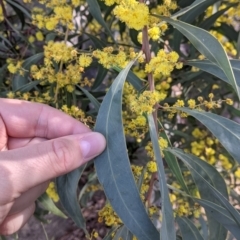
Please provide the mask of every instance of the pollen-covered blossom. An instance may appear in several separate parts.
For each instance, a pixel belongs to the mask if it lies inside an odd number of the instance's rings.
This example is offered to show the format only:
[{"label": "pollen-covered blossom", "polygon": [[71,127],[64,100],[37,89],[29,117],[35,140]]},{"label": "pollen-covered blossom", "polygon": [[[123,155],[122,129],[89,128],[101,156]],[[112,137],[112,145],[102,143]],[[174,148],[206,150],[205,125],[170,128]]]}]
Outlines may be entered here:
[{"label": "pollen-covered blossom", "polygon": [[114,15],[118,18],[123,22],[125,22],[128,27],[136,30],[140,30],[146,25],[148,25],[149,17],[149,10],[145,3],[139,3],[138,1],[134,0],[124,0],[120,2],[120,4],[115,7],[114,11]]},{"label": "pollen-covered blossom", "polygon": [[[63,26],[65,26],[69,29],[74,29],[73,18],[73,10],[81,4],[81,0],[74,0],[70,2],[66,0],[60,0],[62,1],[56,0],[41,0],[40,3],[42,6],[33,9],[32,17],[32,21],[34,25],[35,25],[40,29],[46,28],[47,30],[51,31],[56,29],[59,24]],[[47,12],[43,10],[47,7],[52,10],[50,15],[45,13]]]},{"label": "pollen-covered blossom", "polygon": [[154,161],[149,161],[147,164],[148,171],[152,173],[157,172],[157,163]]},{"label": "pollen-covered blossom", "polygon": [[99,63],[103,65],[104,67],[108,69],[114,66],[118,66],[122,68],[124,68],[133,57],[132,55],[134,55],[135,58],[135,55],[132,49],[129,49],[129,55],[128,52],[124,51],[124,48],[119,48],[117,53],[113,53],[114,49],[111,47],[107,47],[102,50],[95,50],[92,55],[93,55],[93,57],[97,58]]},{"label": "pollen-covered blossom", "polygon": [[[168,147],[168,143],[167,140],[163,139],[165,138],[160,137],[158,140],[158,143],[161,151],[161,155],[164,156],[163,152],[162,150],[166,149]],[[146,145],[145,149],[147,152],[148,156],[152,158],[154,161],[155,159],[155,155],[153,149],[152,142],[148,142],[147,147]]]},{"label": "pollen-covered blossom", "polygon": [[46,191],[47,195],[55,202],[58,202],[59,201],[59,197],[56,190],[54,182],[50,182],[50,183]]},{"label": "pollen-covered blossom", "polygon": [[161,31],[159,27],[155,26],[153,27],[148,30],[148,34],[151,39],[155,41],[158,40],[161,34]]},{"label": "pollen-covered blossom", "polygon": [[19,60],[20,61],[17,61],[13,59],[7,59],[8,66],[7,67],[9,72],[13,74],[20,73],[22,76],[23,74],[22,65],[23,61]]},{"label": "pollen-covered blossom", "polygon": [[91,64],[92,60],[92,57],[85,55],[87,54],[82,54],[81,56],[80,54],[79,61],[79,65],[82,67],[87,67]]},{"label": "pollen-covered blossom", "polygon": [[158,75],[169,76],[170,74],[174,69],[174,67],[179,68],[183,67],[182,66],[182,63],[178,63],[177,60],[178,62],[179,55],[175,52],[166,53],[162,48],[157,54],[157,56],[153,57],[147,65],[146,63],[145,71],[148,73],[153,73],[154,75]]},{"label": "pollen-covered blossom", "polygon": [[145,113],[149,114],[153,112],[154,110],[154,105],[158,102],[163,100],[166,98],[166,94],[161,92],[155,91],[145,91],[137,97],[137,99],[133,96],[130,103],[130,107],[133,112],[140,114]]}]

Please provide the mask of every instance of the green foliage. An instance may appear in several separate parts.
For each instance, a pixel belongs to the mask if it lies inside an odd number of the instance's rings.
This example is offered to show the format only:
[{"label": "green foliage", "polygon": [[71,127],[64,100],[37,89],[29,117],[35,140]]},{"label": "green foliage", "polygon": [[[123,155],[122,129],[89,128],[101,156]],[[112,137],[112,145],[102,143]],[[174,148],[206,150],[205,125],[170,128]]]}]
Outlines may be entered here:
[{"label": "green foliage", "polygon": [[[181,240],[225,240],[232,236],[239,240],[240,232],[240,215],[236,207],[240,202],[237,187],[240,181],[239,152],[240,139],[239,110],[240,62],[239,58],[240,46],[240,35],[237,31],[240,25],[240,3],[236,0],[225,1],[213,0],[168,0],[143,2],[134,0],[102,0],[30,1],[0,0],[0,96],[43,103],[56,108],[83,122],[93,130],[103,134],[107,142],[106,150],[92,162],[56,180],[57,191],[63,208],[59,209],[53,203],[58,197],[53,187],[37,200],[45,210],[34,214],[42,220],[47,211],[62,217],[68,215],[85,234],[87,239],[98,239],[131,240],[142,239]],[[97,233],[95,229],[89,229],[87,220],[83,217],[82,210],[88,207],[88,202],[97,191],[104,192],[107,199],[104,207],[98,210],[98,223],[105,224],[106,234]],[[79,184],[79,178],[86,180]]]}]

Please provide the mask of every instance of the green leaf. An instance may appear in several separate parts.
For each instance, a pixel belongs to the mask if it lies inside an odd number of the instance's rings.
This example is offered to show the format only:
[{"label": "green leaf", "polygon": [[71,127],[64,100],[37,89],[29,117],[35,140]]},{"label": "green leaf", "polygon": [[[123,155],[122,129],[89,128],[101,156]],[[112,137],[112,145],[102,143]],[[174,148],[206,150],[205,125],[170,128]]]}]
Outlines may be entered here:
[{"label": "green leaf", "polygon": [[104,68],[100,63],[98,66],[98,72],[93,84],[92,89],[95,89],[101,85],[106,76],[108,72],[108,69]]},{"label": "green leaf", "polygon": [[[240,228],[239,226],[234,220],[228,211],[224,208],[210,201],[206,201],[208,200],[194,198],[194,201],[198,203],[203,207],[204,207],[206,211],[208,214],[209,215],[221,224],[233,234],[236,238],[237,239],[239,239],[240,233]],[[225,240],[226,239],[225,234],[223,236],[219,235],[219,237]],[[219,238],[214,238],[217,239]]]},{"label": "green leaf", "polygon": [[79,228],[81,228],[86,231],[86,225],[85,220],[82,214],[77,197],[77,193],[76,192],[78,187],[78,183],[81,176],[85,168],[86,164],[85,165],[63,176],[58,177],[56,180],[56,185],[58,194],[61,202],[68,214]]},{"label": "green leaf", "polygon": [[236,92],[238,96],[239,100],[240,98],[240,90],[238,86],[237,85],[236,80],[227,55],[219,41],[208,32],[200,28],[191,25],[180,21],[176,21],[170,18],[161,16],[160,19],[164,20],[172,25],[188,38],[190,42],[194,45],[196,49],[212,62],[214,63],[221,68],[227,77],[230,83]]},{"label": "green leaf", "polygon": [[22,65],[23,68],[29,70],[31,66],[31,65],[35,64],[44,57],[44,53],[38,53],[34,55],[24,60],[24,61]]},{"label": "green leaf", "polygon": [[94,106],[96,110],[97,111],[98,111],[100,107],[100,103],[99,102],[90,92],[78,85],[76,85],[88,98]]},{"label": "green leaf", "polygon": [[5,42],[7,44],[12,48],[13,48],[13,46],[11,42],[1,34],[0,35],[0,39],[2,39],[4,43]]},{"label": "green leaf", "polygon": [[237,47],[237,56],[235,57],[239,58],[240,56],[240,31],[238,34]]},{"label": "green leaf", "polygon": [[12,85],[13,91],[16,91],[27,84],[28,84],[29,80],[28,81],[29,72],[31,65],[35,64],[44,57],[43,53],[38,53],[28,58],[23,62],[22,66],[26,71],[24,76],[22,76],[18,74],[14,75],[12,82]]},{"label": "green leaf", "polygon": [[[171,152],[166,151],[164,154],[164,158],[166,161],[169,167],[173,174],[176,178],[178,182],[184,191],[189,194],[189,191],[183,177],[180,167],[176,158]],[[165,131],[163,126],[159,120],[158,123],[162,130],[164,131],[161,133],[161,137],[168,141],[168,145],[171,147],[172,147],[171,143]]]},{"label": "green leaf", "polygon": [[[204,171],[201,171],[201,168],[199,168],[200,161],[197,162],[199,163],[196,167],[195,163],[196,157],[192,155],[184,153],[183,151],[174,149],[175,150],[168,150],[171,151],[181,159],[187,166],[190,171],[195,182],[199,189],[200,194],[211,201],[212,202],[216,201],[222,205],[228,212],[239,227],[240,227],[240,215],[236,209],[231,205],[226,197],[216,188],[213,185],[213,180],[210,185],[210,181],[207,178],[208,173],[204,175]],[[218,233],[217,231],[216,233],[219,237],[213,239],[220,239],[221,236],[223,240],[225,240],[224,236],[228,233],[226,231],[224,235],[224,229],[220,228]],[[211,200],[210,198],[214,199],[215,200]],[[207,168],[204,168],[205,171]]]},{"label": "green leaf", "polygon": [[[191,23],[201,14],[210,6],[219,1],[220,0],[208,0],[201,3],[190,11],[189,11],[180,18],[180,20],[184,22]],[[182,33],[178,31],[175,30],[173,36],[174,41],[173,42],[174,46],[174,50],[178,52],[180,52],[180,45],[182,38]],[[187,2],[185,1],[187,0],[183,0],[183,3]]]},{"label": "green leaf", "polygon": [[24,92],[29,92],[30,91],[37,86],[40,82],[41,81],[33,81],[31,82],[30,82],[26,84],[21,86],[20,88],[16,89],[16,92],[19,91],[23,93]]},{"label": "green leaf", "polygon": [[208,128],[212,133],[220,142],[223,146],[231,155],[234,159],[240,163],[240,147],[239,149],[240,143],[240,125],[237,123],[224,117],[208,112],[201,111],[188,109],[189,108],[178,108],[181,110],[185,112],[194,117]]},{"label": "green leaf", "polygon": [[55,215],[63,218],[68,218],[60,209],[56,207],[56,206],[50,197],[45,193],[43,193],[38,199],[38,200],[44,208],[45,209],[49,211]]},{"label": "green leaf", "polygon": [[166,177],[165,175],[163,161],[161,155],[158,139],[157,129],[156,129],[154,120],[152,114],[148,116],[149,130],[153,147],[154,153],[155,155],[158,168],[158,175],[160,187],[161,195],[161,204],[162,218],[162,222],[160,238],[162,240],[172,240],[176,239],[175,227],[174,223],[174,219],[172,207],[169,197],[169,192],[167,186]]},{"label": "green leaf", "polygon": [[108,33],[111,38],[112,38],[113,42],[115,42],[114,37],[113,39],[112,33],[108,26],[104,20],[103,16],[102,18],[102,14],[98,1],[96,0],[87,0],[88,5],[89,7],[89,11],[91,14],[101,26],[103,26]]},{"label": "green leaf", "polygon": [[[143,87],[143,81],[136,75],[131,71],[129,71],[127,77],[127,81],[131,83],[134,88],[138,91],[140,91]],[[119,67],[116,66],[112,68],[118,72],[120,72],[122,69]]]},{"label": "green leaf", "polygon": [[232,25],[229,25],[223,22],[220,27],[214,27],[213,30],[215,30],[221,33],[226,37],[230,40],[228,41],[234,41],[236,42],[238,37],[238,33],[234,28]]},{"label": "green leaf", "polygon": [[159,233],[149,218],[140,197],[132,172],[127,152],[122,120],[122,93],[125,80],[130,69],[134,62],[132,60],[125,69],[120,72],[105,96],[101,105],[96,122],[95,131],[102,133],[106,137],[107,147],[103,153],[95,159],[95,167],[99,181],[103,187],[106,195],[111,205],[128,229],[140,240],[146,240],[159,239]]},{"label": "green leaf", "polygon": [[112,235],[117,229],[117,227],[114,227],[111,229],[110,230],[103,239],[104,240],[112,240],[113,239]]},{"label": "green leaf", "polygon": [[228,6],[221,10],[216,12],[217,13],[212,14],[212,15],[201,22],[198,27],[202,28],[206,30],[209,30],[211,28],[218,18],[222,16],[228,9],[237,4],[229,4]]},{"label": "green leaf", "polygon": [[[228,79],[222,69],[213,63],[208,60],[190,60],[192,61],[187,61],[187,64],[198,68],[213,75],[230,84],[229,80]],[[233,70],[238,87],[240,87],[240,60],[235,59],[231,59],[230,62],[231,66]]]},{"label": "green leaf", "polygon": [[[176,155],[180,159],[185,163],[191,172],[191,174],[200,192],[201,198],[208,200],[212,202],[216,202],[220,204],[217,200],[214,194],[209,191],[209,186],[205,184],[206,181],[216,188],[224,197],[228,198],[228,194],[226,184],[224,180],[216,169],[212,166],[206,162],[191,154],[184,153],[182,150],[173,148],[168,150]],[[207,215],[209,224],[209,239],[214,240],[216,239],[221,240],[225,240],[225,238],[220,238],[220,236],[226,236],[227,232],[222,227],[216,220],[212,219],[211,216]],[[201,177],[198,176],[201,175]]]},{"label": "green leaf", "polygon": [[21,29],[23,29],[25,24],[25,18],[24,14],[20,9],[19,11],[19,7],[18,9],[15,5],[12,5],[12,4],[8,2],[8,3],[13,9],[21,22]]},{"label": "green leaf", "polygon": [[181,231],[183,240],[204,240],[199,231],[196,227],[188,218],[184,217],[179,218],[179,216],[176,220],[179,226],[180,230]]},{"label": "green leaf", "polygon": [[107,46],[105,42],[102,41],[95,36],[87,33],[83,33],[89,37],[89,38],[94,44],[97,49],[102,49]]},{"label": "green leaf", "polygon": [[25,8],[20,3],[13,0],[6,0],[6,2],[12,6],[16,7],[18,9],[23,13],[31,20],[32,18],[30,12]]},{"label": "green leaf", "polygon": [[192,4],[187,7],[184,8],[172,15],[171,18],[176,18],[183,15],[191,10],[200,4],[206,1],[207,0],[195,0]]},{"label": "green leaf", "polygon": [[206,221],[202,215],[200,215],[198,219],[201,226],[201,231],[204,239],[207,239],[208,237],[208,232],[207,219]]},{"label": "green leaf", "polygon": [[133,238],[133,234],[127,229],[125,225],[124,225],[120,227],[114,236],[113,240],[117,240],[121,239],[126,240],[132,240]]},{"label": "green leaf", "polygon": [[0,84],[3,84],[5,77],[5,76],[7,69],[7,64],[4,64],[0,69]]}]

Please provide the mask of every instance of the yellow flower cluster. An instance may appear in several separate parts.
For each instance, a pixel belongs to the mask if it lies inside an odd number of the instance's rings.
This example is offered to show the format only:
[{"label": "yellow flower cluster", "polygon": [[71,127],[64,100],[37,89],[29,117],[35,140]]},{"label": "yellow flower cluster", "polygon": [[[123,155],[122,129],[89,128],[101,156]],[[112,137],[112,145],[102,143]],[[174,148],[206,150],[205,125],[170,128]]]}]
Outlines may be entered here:
[{"label": "yellow flower cluster", "polygon": [[[69,29],[74,29],[73,18],[73,12],[74,8],[80,6],[81,1],[79,0],[73,0],[70,2],[66,0],[60,0],[62,1],[54,0],[42,0],[38,2],[43,5],[42,6],[42,7],[35,8],[33,9],[32,20],[33,24],[37,26],[40,29],[46,28],[47,30],[51,31],[56,29],[58,25],[65,26]],[[44,7],[47,7],[53,10],[51,15],[46,15],[46,10],[45,12]]]},{"label": "yellow flower cluster", "polygon": [[[176,193],[169,193],[169,195],[170,201],[173,207],[174,215],[175,216],[185,216],[187,217],[192,215],[196,218],[198,218],[200,215],[200,210],[201,210],[198,204],[194,204],[194,206],[191,206],[187,198],[183,197],[179,192],[174,192]],[[194,190],[193,188],[191,195],[196,197],[199,198],[200,198],[199,191],[195,188]],[[174,188],[179,189],[181,188],[179,184],[175,181],[171,184]]]},{"label": "yellow flower cluster", "polygon": [[162,48],[157,54],[156,56],[151,59],[149,63],[147,63],[145,67],[145,71],[148,73],[152,73],[155,75],[169,76],[170,74],[174,69],[175,66],[178,69],[182,68],[182,64],[181,62],[177,62],[179,57],[179,55],[175,52],[173,51],[169,53],[166,53]]},{"label": "yellow flower cluster", "polygon": [[236,171],[235,170],[234,174],[236,178],[240,179],[240,168],[238,167]]},{"label": "yellow flower cluster", "polygon": [[98,222],[103,222],[108,226],[117,226],[121,224],[122,222],[118,216],[117,215],[112,208],[112,207],[108,202],[98,213]]},{"label": "yellow flower cluster", "polygon": [[104,67],[108,69],[114,66],[118,66],[122,68],[126,67],[130,60],[134,59],[136,56],[136,54],[133,48],[129,48],[128,52],[127,53],[123,47],[119,47],[117,53],[113,53],[115,52],[113,47],[107,47],[102,50],[97,50],[93,51],[93,57],[97,58],[99,63],[103,65]]},{"label": "yellow flower cluster", "polygon": [[133,86],[127,82],[125,82],[123,92],[123,101],[124,109],[122,112],[122,116],[125,134],[126,136],[130,136],[135,138],[139,141],[144,138],[144,137],[148,130],[148,127],[146,118],[142,114],[138,114],[134,112],[132,112],[130,108],[130,104],[133,96],[135,100],[136,99],[137,99],[138,94]]},{"label": "yellow flower cluster", "polygon": [[157,163],[154,161],[150,161],[147,163],[147,167],[148,171],[152,173],[157,172]]},{"label": "yellow flower cluster", "polygon": [[8,58],[10,59],[7,59],[8,66],[7,67],[9,72],[13,74],[15,74],[19,73],[20,75],[24,75],[24,68],[23,70],[22,65],[23,61],[22,60],[18,60],[12,59]]},{"label": "yellow flower cluster", "polygon": [[[73,87],[77,84],[90,86],[93,84],[87,79],[82,79],[82,72],[84,72],[84,68],[88,67],[92,61],[92,57],[88,55],[78,53],[77,50],[72,47],[68,46],[63,42],[57,42],[49,41],[44,47],[44,65],[40,68],[36,65],[31,65],[31,74],[33,78],[37,80],[41,80],[43,85],[46,82],[52,83],[56,82],[60,88],[62,87],[66,87],[66,91],[73,92],[75,88]],[[60,63],[59,71],[56,71],[55,66],[56,63]],[[63,70],[61,65],[65,64],[65,69]]]},{"label": "yellow flower cluster", "polygon": [[177,5],[176,1],[170,0],[164,0],[163,3],[164,4],[159,5],[155,8],[152,9],[151,12],[153,14],[166,16],[170,16],[171,15],[171,11],[173,11],[177,9]]},{"label": "yellow flower cluster", "polygon": [[235,46],[234,42],[229,41],[229,39],[228,39],[222,34],[216,31],[212,30],[210,32],[214,37],[218,39],[218,40],[222,45],[224,49],[228,54],[232,56],[236,56],[237,52],[237,50]]},{"label": "yellow flower cluster", "polygon": [[[224,100],[216,100],[218,101],[213,100],[214,96],[213,92],[208,95],[209,100],[204,100],[203,97],[200,96],[196,99],[198,100],[198,104],[196,104],[196,100],[194,99],[190,99],[187,101],[189,109],[195,109],[201,111],[205,110],[204,109],[204,107],[209,110],[217,108],[221,108],[221,104],[224,102],[229,105],[233,105],[233,100],[232,100],[228,98]],[[174,114],[178,114],[182,117],[187,117],[188,115],[188,114],[177,109],[177,108],[184,107],[185,105],[184,101],[178,99],[177,102],[170,107],[166,102],[163,107],[166,111],[170,112],[168,116],[169,119],[172,119],[174,116]]]},{"label": "yellow flower cluster", "polygon": [[93,120],[91,116],[86,116],[86,115],[83,110],[79,109],[77,106],[73,105],[71,107],[67,107],[67,105],[63,105],[61,109],[64,112],[73,117],[82,122],[86,125],[88,126],[92,126],[95,122]]},{"label": "yellow flower cluster", "polygon": [[[167,148],[168,147],[168,143],[167,140],[163,139],[165,138],[159,137],[158,142],[161,152],[162,157],[164,157],[163,150]],[[149,157],[153,160],[155,160],[155,154],[154,154],[152,142],[148,142],[148,143],[145,148],[145,150],[146,150]]]},{"label": "yellow flower cluster", "polygon": [[[225,23],[229,25],[233,25],[234,26],[236,24],[237,20],[240,16],[240,5],[238,0],[229,0],[227,3],[223,2],[220,6],[218,10],[219,11],[227,8],[228,6],[228,4],[235,4],[235,6],[228,9],[225,13],[220,16],[214,24],[214,26],[221,26],[221,23]],[[209,17],[215,13],[216,9],[213,8],[213,6],[210,6],[206,11],[206,13],[205,18]]]},{"label": "yellow flower cluster", "polygon": [[212,165],[218,164],[222,164],[221,165],[224,170],[228,170],[232,168],[232,164],[229,158],[223,154],[217,154],[220,153],[216,151],[220,146],[218,140],[211,137],[210,137],[208,132],[204,130],[200,130],[199,128],[195,128],[192,132],[192,136],[196,139],[195,141],[191,142],[191,147],[190,152]]},{"label": "yellow flower cluster", "polygon": [[9,91],[7,94],[7,98],[11,98],[12,99],[14,98],[28,101],[49,104],[53,102],[53,97],[50,96],[50,92],[48,89],[47,91],[40,93],[37,91],[21,93],[20,91],[15,92]]},{"label": "yellow flower cluster", "polygon": [[147,91],[147,90],[140,94],[136,100],[135,96],[129,97],[130,99],[130,107],[131,111],[140,115],[144,113],[149,114],[153,112],[155,104],[165,99],[166,98],[166,94],[158,91]]},{"label": "yellow flower cluster", "polygon": [[125,22],[128,27],[131,28],[138,30],[141,30],[143,27],[148,25],[149,17],[149,10],[145,3],[139,3],[138,1],[134,0],[122,0],[115,8],[113,12],[115,16],[121,20],[123,22]]},{"label": "yellow flower cluster", "polygon": [[[148,28],[148,34],[149,38],[153,40],[154,41],[158,41],[161,36],[161,35],[165,34],[164,33],[168,28],[167,24],[165,23],[157,24],[154,22],[151,27]],[[142,43],[142,32],[139,32],[137,38],[138,42],[141,43]],[[156,19],[158,20],[157,17]]]},{"label": "yellow flower cluster", "polygon": [[58,202],[59,201],[59,197],[56,190],[55,185],[55,183],[54,182],[50,182],[50,183],[46,191],[46,192],[51,199],[55,202]]}]

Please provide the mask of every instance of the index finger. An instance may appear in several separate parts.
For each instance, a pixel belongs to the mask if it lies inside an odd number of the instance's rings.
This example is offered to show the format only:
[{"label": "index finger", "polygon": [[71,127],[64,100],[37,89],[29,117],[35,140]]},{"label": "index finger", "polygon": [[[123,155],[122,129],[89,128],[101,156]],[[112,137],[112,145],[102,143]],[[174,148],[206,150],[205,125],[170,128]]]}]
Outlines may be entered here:
[{"label": "index finger", "polygon": [[10,99],[0,99],[0,113],[5,125],[7,130],[8,136],[18,138],[36,137],[40,137],[50,139],[56,138],[68,135],[85,133],[92,131],[86,126],[77,120],[62,112],[49,106],[43,104],[24,101],[20,100]]}]

